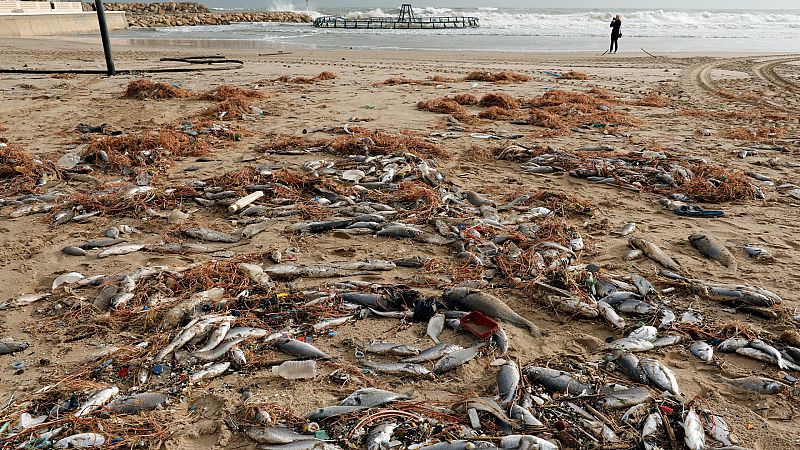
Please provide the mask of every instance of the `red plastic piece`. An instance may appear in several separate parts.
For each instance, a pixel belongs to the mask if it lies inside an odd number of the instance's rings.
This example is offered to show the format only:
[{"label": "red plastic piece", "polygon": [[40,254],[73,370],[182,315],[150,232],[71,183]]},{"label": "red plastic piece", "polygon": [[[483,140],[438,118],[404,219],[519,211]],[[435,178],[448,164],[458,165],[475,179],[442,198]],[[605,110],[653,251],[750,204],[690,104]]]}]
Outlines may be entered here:
[{"label": "red plastic piece", "polygon": [[118,370],[117,375],[121,378],[125,378],[128,376],[129,372],[129,371],[128,367],[123,367]]},{"label": "red plastic piece", "polygon": [[673,413],[673,409],[667,406],[663,405],[662,405],[659,407],[665,414],[670,415]]},{"label": "red plastic piece", "polygon": [[462,327],[474,334],[481,339],[487,339],[499,329],[499,323],[482,313],[477,311],[474,311],[461,318],[460,322]]}]

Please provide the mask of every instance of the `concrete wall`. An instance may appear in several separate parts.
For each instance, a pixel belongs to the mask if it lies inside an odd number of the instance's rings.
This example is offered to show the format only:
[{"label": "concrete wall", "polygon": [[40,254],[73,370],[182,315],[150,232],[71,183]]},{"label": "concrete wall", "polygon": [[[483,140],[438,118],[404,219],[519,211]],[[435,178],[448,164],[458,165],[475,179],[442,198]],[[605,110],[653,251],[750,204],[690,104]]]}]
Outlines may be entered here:
[{"label": "concrete wall", "polygon": [[[18,13],[5,15],[0,13],[0,36],[7,37],[21,37],[44,36],[80,33],[100,32],[96,12],[60,12],[58,13],[24,14]],[[127,28],[127,23],[124,12],[106,12],[106,17],[109,30],[114,30]]]}]

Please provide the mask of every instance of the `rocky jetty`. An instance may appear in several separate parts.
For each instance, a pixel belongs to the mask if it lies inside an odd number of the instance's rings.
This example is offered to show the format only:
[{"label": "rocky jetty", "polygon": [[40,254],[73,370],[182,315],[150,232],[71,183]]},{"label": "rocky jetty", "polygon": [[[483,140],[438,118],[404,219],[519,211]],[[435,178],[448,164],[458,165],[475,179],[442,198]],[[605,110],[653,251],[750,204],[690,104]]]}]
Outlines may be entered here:
[{"label": "rocky jetty", "polygon": [[[223,25],[242,22],[291,22],[296,23],[311,22],[311,17],[306,14],[291,12],[211,12],[205,5],[189,2],[168,2],[164,3],[105,3],[104,8],[109,11],[125,11],[129,27],[161,27],[207,25]],[[83,3],[84,10],[91,11],[94,3]]]}]

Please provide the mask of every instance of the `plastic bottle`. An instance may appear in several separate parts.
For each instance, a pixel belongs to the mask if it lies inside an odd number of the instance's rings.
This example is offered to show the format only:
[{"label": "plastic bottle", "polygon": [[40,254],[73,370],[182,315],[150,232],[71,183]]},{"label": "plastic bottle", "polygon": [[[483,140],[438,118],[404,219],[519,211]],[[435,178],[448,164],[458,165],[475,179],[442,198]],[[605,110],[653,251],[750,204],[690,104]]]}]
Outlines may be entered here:
[{"label": "plastic bottle", "polygon": [[296,379],[313,378],[316,374],[317,369],[315,360],[306,360],[304,361],[287,361],[277,366],[272,366],[272,373],[285,379]]}]

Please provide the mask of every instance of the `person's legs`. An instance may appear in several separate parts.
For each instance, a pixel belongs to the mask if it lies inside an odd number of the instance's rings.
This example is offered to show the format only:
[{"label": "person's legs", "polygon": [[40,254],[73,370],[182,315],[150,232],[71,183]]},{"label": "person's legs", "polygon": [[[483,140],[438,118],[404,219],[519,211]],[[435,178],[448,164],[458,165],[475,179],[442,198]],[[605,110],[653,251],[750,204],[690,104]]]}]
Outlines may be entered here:
[{"label": "person's legs", "polygon": [[616,53],[618,49],[618,39],[614,39],[613,41],[614,53]]},{"label": "person's legs", "polygon": [[613,52],[614,51],[615,39],[612,35],[610,49],[609,48],[609,53]]}]

